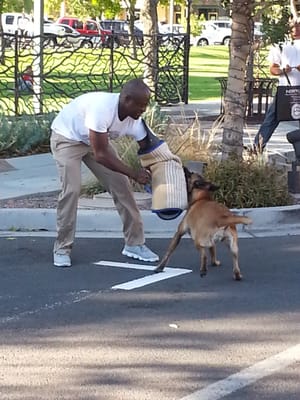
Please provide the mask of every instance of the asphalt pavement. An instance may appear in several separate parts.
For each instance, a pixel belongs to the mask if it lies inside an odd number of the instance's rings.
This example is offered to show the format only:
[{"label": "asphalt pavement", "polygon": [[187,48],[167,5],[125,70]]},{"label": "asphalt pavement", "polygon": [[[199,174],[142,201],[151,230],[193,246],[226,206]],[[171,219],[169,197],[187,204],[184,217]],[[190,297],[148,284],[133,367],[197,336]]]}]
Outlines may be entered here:
[{"label": "asphalt pavement", "polygon": [[[199,278],[199,255],[190,238],[183,239],[173,254],[164,273],[153,274],[154,265],[131,260],[121,254],[123,240],[119,238],[77,238],[72,253],[73,266],[69,268],[55,268],[52,264],[53,238],[11,235],[0,237],[0,358],[0,399],[8,400],[207,400],[299,400],[300,347],[299,340],[300,296],[299,236],[270,238],[239,238],[241,281],[232,280],[232,260],[224,244],[218,245],[218,258],[223,264],[219,267],[209,267],[206,278]],[[148,238],[148,245],[159,254],[164,253],[170,239]]]},{"label": "asphalt pavement", "polygon": [[[0,160],[0,200],[25,196],[40,193],[51,193],[59,190],[59,182],[56,167],[51,154],[40,154],[31,156],[4,159]],[[273,235],[294,234],[300,230],[300,206],[289,206],[239,210],[240,213],[250,216],[254,222],[248,229],[240,228],[243,235],[259,235],[272,233]],[[93,201],[83,200],[79,203],[77,232],[81,233],[118,236],[122,236],[122,229],[119,218],[110,199],[105,196],[100,196]],[[13,231],[51,232],[55,231],[55,209],[11,209],[1,208],[0,213],[1,226],[0,232]],[[272,156],[277,158],[277,162],[284,162],[288,159],[292,159],[294,154],[292,145],[286,140],[286,133],[299,127],[296,122],[286,122],[280,124],[270,141],[268,145],[268,153]],[[205,117],[218,114],[220,110],[220,101],[194,103],[187,105],[176,105],[164,107],[163,111],[175,118],[179,115],[183,115],[188,118],[197,114],[201,123],[201,117],[205,126]],[[163,221],[148,210],[142,211],[146,234],[150,237],[172,235],[178,223],[178,219],[170,221]],[[244,131],[244,145],[251,144],[260,124],[246,124]],[[90,172],[83,165],[82,172],[82,180],[85,184],[93,178]],[[149,195],[145,194],[139,201],[149,201]],[[220,140],[221,130],[220,135],[216,134],[216,140]]]}]

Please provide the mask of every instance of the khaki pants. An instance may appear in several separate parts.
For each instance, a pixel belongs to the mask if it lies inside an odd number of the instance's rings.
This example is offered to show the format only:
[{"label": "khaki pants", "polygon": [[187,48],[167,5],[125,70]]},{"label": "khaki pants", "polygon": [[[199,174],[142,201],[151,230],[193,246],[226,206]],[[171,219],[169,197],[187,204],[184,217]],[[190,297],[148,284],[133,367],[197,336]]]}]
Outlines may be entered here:
[{"label": "khaki pants", "polygon": [[[125,243],[131,246],[144,244],[144,232],[142,219],[134,198],[131,186],[129,180],[125,175],[112,171],[95,161],[91,152],[91,147],[81,142],[70,140],[52,131],[51,140],[51,150],[57,166],[61,185],[61,191],[58,198],[57,215],[57,237],[54,246],[54,251],[56,252],[61,250],[69,254],[71,251],[75,236],[78,200],[81,190],[81,162],[84,162],[91,171],[104,185],[106,189],[112,196],[117,210],[122,220]],[[116,151],[111,147],[116,155]]]}]

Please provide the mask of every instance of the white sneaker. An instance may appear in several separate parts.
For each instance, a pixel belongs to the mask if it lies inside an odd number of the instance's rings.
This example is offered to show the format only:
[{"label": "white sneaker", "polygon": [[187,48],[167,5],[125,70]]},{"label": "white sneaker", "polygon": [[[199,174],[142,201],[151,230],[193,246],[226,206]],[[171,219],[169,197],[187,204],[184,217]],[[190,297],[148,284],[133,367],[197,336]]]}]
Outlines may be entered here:
[{"label": "white sneaker", "polygon": [[129,257],[143,261],[150,262],[154,262],[159,260],[159,257],[153,252],[145,245],[130,246],[126,245],[122,251],[122,254],[128,257]]},{"label": "white sneaker", "polygon": [[59,267],[70,267],[71,265],[71,259],[69,255],[65,253],[58,253],[54,252],[53,254],[54,260],[54,266]]}]

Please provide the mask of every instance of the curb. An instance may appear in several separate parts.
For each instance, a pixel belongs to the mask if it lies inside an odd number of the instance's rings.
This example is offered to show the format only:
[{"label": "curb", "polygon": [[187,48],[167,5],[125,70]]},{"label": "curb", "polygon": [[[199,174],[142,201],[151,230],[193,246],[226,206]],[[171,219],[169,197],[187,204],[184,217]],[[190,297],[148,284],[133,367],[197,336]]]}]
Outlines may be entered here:
[{"label": "curb", "polygon": [[[284,232],[285,235],[300,230],[300,205],[293,205],[293,206],[231,210],[234,212],[250,217],[254,223],[248,226],[238,225],[239,232],[253,236],[265,231],[272,231],[278,235]],[[6,209],[0,209],[0,216],[1,224],[0,231],[12,232],[45,231],[56,232],[56,209]],[[110,234],[120,234],[122,237],[122,224],[119,216],[116,210],[107,209],[95,210],[86,210],[78,209],[76,232],[84,232]],[[177,227],[181,217],[168,221],[162,220],[149,210],[142,210],[141,213],[144,223],[145,235],[153,234],[158,236],[173,235]]]}]

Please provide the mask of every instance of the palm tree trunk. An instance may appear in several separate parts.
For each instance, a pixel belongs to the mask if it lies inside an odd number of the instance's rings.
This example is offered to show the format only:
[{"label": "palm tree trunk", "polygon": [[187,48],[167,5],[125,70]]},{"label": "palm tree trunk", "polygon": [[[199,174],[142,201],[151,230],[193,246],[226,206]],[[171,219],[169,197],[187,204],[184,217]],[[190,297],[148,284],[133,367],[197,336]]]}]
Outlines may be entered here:
[{"label": "palm tree trunk", "polygon": [[247,101],[246,84],[246,79],[247,61],[251,50],[252,30],[253,22],[252,17],[255,0],[249,0],[246,2],[243,0],[233,0],[232,5],[232,32],[230,46],[230,58],[227,88],[225,93],[224,106],[225,113],[224,116],[223,135],[222,148],[222,159],[226,159],[230,157],[235,157],[242,158],[243,144],[243,132],[245,113]]}]

